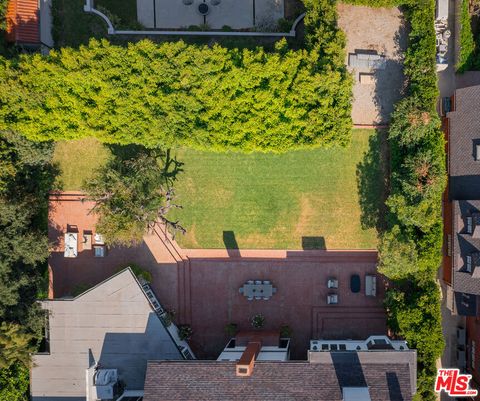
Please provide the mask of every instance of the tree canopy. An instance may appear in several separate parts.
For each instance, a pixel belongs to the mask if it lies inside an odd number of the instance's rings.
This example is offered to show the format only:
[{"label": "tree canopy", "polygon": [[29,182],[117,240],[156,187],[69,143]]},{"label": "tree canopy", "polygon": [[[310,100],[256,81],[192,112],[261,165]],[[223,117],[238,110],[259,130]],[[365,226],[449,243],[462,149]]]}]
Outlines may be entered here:
[{"label": "tree canopy", "polygon": [[80,138],[92,135],[107,143],[129,144],[134,143],[150,147],[181,145],[210,150],[274,151],[278,152],[305,147],[344,145],[349,142],[351,125],[350,111],[351,81],[343,70],[333,68],[329,61],[332,53],[343,50],[335,48],[330,51],[328,57],[320,53],[325,46],[317,46],[309,50],[289,51],[285,41],[277,43],[277,51],[269,53],[260,48],[254,50],[188,45],[183,42],[156,44],[146,40],[123,47],[111,45],[106,41],[92,40],[89,45],[75,49],[67,48],[51,52],[49,56],[36,55],[23,55],[19,61],[3,61],[3,74],[0,78],[0,125],[20,132],[29,138],[37,141]]},{"label": "tree canopy", "polygon": [[119,147],[113,147],[114,155],[107,164],[98,171],[85,185],[85,189],[89,196],[96,204],[94,210],[98,217],[96,231],[103,234],[107,243],[111,245],[122,245],[126,246],[140,242],[148,227],[158,221],[166,223],[174,228],[182,229],[177,222],[168,221],[166,215],[170,207],[176,207],[173,203],[173,193],[172,183],[180,169],[181,164],[174,159],[170,159],[170,153],[161,151],[157,149],[147,149],[142,147],[130,146],[126,150]]}]

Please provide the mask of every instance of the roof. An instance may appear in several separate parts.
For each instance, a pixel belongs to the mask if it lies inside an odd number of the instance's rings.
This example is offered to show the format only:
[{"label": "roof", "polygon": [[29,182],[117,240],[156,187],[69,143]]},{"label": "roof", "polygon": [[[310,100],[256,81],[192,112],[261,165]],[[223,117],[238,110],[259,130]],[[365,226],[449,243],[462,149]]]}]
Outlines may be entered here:
[{"label": "roof", "polygon": [[[469,201],[453,201],[453,247],[452,251],[453,255],[453,279],[452,283],[455,291],[470,294],[480,295],[480,261],[475,257],[476,253],[480,252],[480,238],[476,237],[475,217],[477,213],[480,213],[480,200],[473,200]],[[466,221],[468,216],[473,218],[473,235],[467,232]],[[472,256],[472,272],[466,271],[466,256]],[[466,305],[462,305],[466,308],[469,309]]]},{"label": "roof", "polygon": [[8,0],[7,17],[6,15],[7,25],[7,40],[11,42],[27,44],[40,44],[39,11],[39,7],[38,0]]},{"label": "roof", "polygon": [[84,400],[86,391],[86,369],[98,362],[102,368],[118,368],[119,378],[125,382],[127,389],[142,389],[144,383],[147,361],[151,359],[182,359],[176,346],[150,305],[133,273],[128,268],[73,299],[43,301],[42,306],[50,312],[49,322],[50,336],[50,354],[36,354],[33,359],[34,364],[31,375],[31,392],[33,401]]},{"label": "roof", "polygon": [[386,351],[317,353],[314,361],[262,362],[256,361],[251,377],[236,377],[235,372],[235,362],[212,361],[149,361],[145,386],[144,401],[222,401],[226,400],[273,401],[342,401],[342,389],[346,387],[368,387],[372,401],[411,401],[416,384],[416,353],[412,350],[407,351]]},{"label": "roof", "polygon": [[476,145],[480,144],[480,112],[480,85],[455,90],[455,111],[447,113],[449,121],[449,135],[450,195],[450,199],[459,200],[480,199],[480,162],[475,160],[476,154]]}]

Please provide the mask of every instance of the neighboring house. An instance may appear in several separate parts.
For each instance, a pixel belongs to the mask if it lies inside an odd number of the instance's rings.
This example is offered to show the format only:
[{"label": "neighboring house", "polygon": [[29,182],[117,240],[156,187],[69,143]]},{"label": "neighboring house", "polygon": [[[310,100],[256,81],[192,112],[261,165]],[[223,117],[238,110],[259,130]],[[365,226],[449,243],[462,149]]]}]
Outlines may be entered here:
[{"label": "neighboring house", "polygon": [[[467,327],[467,342],[463,338],[463,331],[459,330],[458,338],[457,361],[461,369],[467,368],[472,374],[476,382],[480,383],[479,356],[476,344],[480,344],[480,180],[480,86],[472,86],[456,90],[450,102],[450,111],[446,115],[444,123],[446,133],[448,150],[447,168],[449,178],[447,191],[444,201],[445,244],[444,251],[444,280],[448,285],[448,306],[453,312],[466,317]],[[466,343],[467,349],[463,349]]]},{"label": "neighboring house", "polygon": [[[408,349],[405,342],[392,342],[385,336],[371,337],[364,342],[355,342],[355,350],[336,350],[332,348],[322,351],[322,341],[312,341],[312,348],[308,354],[308,361],[264,361],[256,360],[262,348],[250,341],[239,361],[149,361],[147,371],[143,401],[211,401],[238,400],[261,401],[267,400],[338,401],[411,401],[416,391],[416,351]],[[357,351],[357,343],[361,343],[366,346]],[[335,342],[346,344],[351,341],[339,341]],[[374,345],[369,347],[369,341]],[[316,351],[314,346],[320,346]]]},{"label": "neighboring house", "polygon": [[[127,268],[75,298],[42,301],[42,307],[48,311],[48,320],[44,352],[34,355],[31,376],[31,391],[32,401],[90,401],[98,399],[112,399],[109,395],[125,390],[135,391],[131,394],[142,394],[148,360],[185,359],[173,337],[170,328],[176,329],[173,324],[167,330],[158,313],[161,304],[153,308],[152,295],[147,294],[150,287],[143,287],[129,268]],[[126,398],[132,400],[138,398]]]},{"label": "neighboring house", "polygon": [[21,45],[35,47],[39,46],[41,41],[40,36],[39,7],[39,0],[8,0],[7,17],[6,15],[7,27],[7,31],[6,38],[7,42],[13,43]]}]

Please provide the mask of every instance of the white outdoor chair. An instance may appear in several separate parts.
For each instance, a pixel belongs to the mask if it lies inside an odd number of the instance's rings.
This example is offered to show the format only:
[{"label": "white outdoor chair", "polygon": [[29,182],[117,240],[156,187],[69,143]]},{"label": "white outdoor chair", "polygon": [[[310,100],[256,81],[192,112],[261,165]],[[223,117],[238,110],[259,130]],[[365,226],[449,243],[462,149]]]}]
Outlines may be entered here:
[{"label": "white outdoor chair", "polygon": [[255,296],[255,300],[261,300],[262,298],[258,296]]},{"label": "white outdoor chair", "polygon": [[249,301],[253,301],[254,298],[252,297],[247,297],[248,302]]},{"label": "white outdoor chair", "polygon": [[327,287],[330,289],[338,289],[338,280],[334,278],[329,278],[327,283]]},{"label": "white outdoor chair", "polygon": [[269,297],[263,297],[263,300],[269,300]]},{"label": "white outdoor chair", "polygon": [[255,284],[257,285],[261,285],[262,283],[262,281],[260,280],[255,280]]},{"label": "white outdoor chair", "polygon": [[249,280],[248,279],[247,284],[254,284],[254,281],[253,280]]},{"label": "white outdoor chair", "polygon": [[263,284],[268,285],[272,284],[271,283],[269,280],[265,280],[264,279]]},{"label": "white outdoor chair", "polygon": [[338,295],[336,294],[331,294],[327,295],[327,304],[331,305],[336,304],[338,304]]}]

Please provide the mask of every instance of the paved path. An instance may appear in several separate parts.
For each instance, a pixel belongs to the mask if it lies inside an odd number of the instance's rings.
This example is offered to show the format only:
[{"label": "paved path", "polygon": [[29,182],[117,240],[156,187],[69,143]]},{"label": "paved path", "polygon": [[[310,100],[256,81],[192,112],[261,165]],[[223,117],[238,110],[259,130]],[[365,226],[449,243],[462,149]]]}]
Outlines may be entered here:
[{"label": "paved path", "polygon": [[449,28],[452,34],[449,40],[448,65],[447,69],[438,73],[438,82],[441,97],[448,97],[453,95],[455,90],[455,71],[456,57],[458,45],[457,43],[458,31],[458,25],[455,18],[457,5],[454,3],[460,3],[459,1],[455,2],[455,0],[450,0],[449,7]]}]

